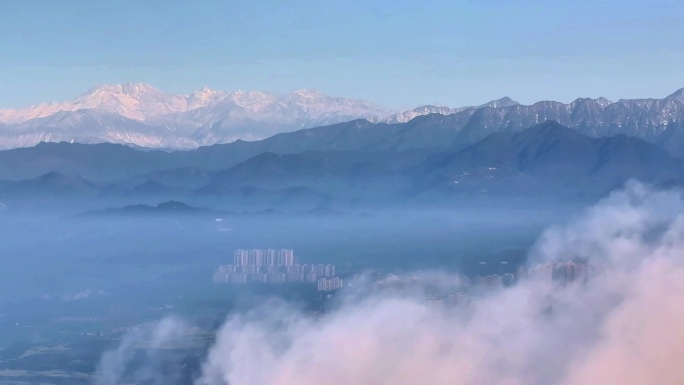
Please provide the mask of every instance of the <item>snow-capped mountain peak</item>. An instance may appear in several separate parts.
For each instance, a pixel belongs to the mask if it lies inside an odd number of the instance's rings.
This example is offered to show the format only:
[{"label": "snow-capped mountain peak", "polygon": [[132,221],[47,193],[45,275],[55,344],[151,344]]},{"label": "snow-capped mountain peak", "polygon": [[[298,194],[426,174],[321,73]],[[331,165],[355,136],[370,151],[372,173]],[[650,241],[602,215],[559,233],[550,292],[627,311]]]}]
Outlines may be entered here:
[{"label": "snow-capped mountain peak", "polygon": [[163,93],[151,85],[146,83],[126,82],[127,83],[108,85],[110,84],[103,84],[92,87],[89,91],[82,95],[81,98],[86,98],[93,95],[112,94],[122,94],[138,98],[143,95],[151,93],[156,94],[161,94]]},{"label": "snow-capped mountain peak", "polygon": [[219,90],[215,90],[205,86],[199,90],[195,91],[189,95],[188,95],[186,99],[187,103],[187,110],[191,110],[203,107],[220,102],[228,96],[228,93]]},{"label": "snow-capped mountain peak", "polygon": [[519,105],[519,103],[508,97],[504,97],[478,106],[472,106],[452,108],[439,105],[427,105],[421,106],[409,111],[402,112],[388,116],[382,119],[375,119],[370,121],[377,122],[381,122],[393,124],[396,123],[405,123],[419,116],[434,114],[448,115],[453,114],[470,109],[483,108],[487,107],[492,108],[496,108],[509,107]]},{"label": "snow-capped mountain peak", "polygon": [[127,118],[142,121],[165,114],[184,111],[187,107],[187,102],[184,97],[177,95],[167,95],[148,84],[128,82],[123,84],[96,86],[88,92],[72,101],[72,107],[67,110],[86,109],[96,109],[117,114]]},{"label": "snow-capped mountain peak", "polygon": [[613,104],[613,102],[603,97],[600,97],[594,100],[602,107],[603,108],[604,108],[612,104]]},{"label": "snow-capped mountain peak", "polygon": [[56,103],[44,103],[20,109],[0,110],[0,121],[4,132],[0,132],[0,148],[35,145],[38,141],[72,140],[105,141],[127,143],[148,147],[186,148],[232,141],[237,139],[256,140],[278,133],[361,118],[379,118],[394,112],[364,101],[328,96],[317,90],[301,89],[285,94],[278,94],[259,91],[244,91],[226,92],[205,87],[188,94],[167,94],[146,83],[99,84],[72,100]]},{"label": "snow-capped mountain peak", "polygon": [[325,95],[319,91],[314,89],[300,89],[293,91],[291,94],[294,96],[298,96],[311,99],[324,97]]},{"label": "snow-capped mountain peak", "polygon": [[92,109],[119,115],[126,118],[146,122],[157,119],[161,116],[183,112],[217,103],[227,97],[227,93],[210,89],[206,87],[187,95],[167,94],[146,83],[140,83],[128,82],[128,83],[108,85],[104,84],[93,87],[85,93],[71,100],[58,103],[44,103],[20,109],[6,110],[0,110],[0,123],[20,123],[32,119],[48,116],[60,111],[75,111],[85,109]]}]

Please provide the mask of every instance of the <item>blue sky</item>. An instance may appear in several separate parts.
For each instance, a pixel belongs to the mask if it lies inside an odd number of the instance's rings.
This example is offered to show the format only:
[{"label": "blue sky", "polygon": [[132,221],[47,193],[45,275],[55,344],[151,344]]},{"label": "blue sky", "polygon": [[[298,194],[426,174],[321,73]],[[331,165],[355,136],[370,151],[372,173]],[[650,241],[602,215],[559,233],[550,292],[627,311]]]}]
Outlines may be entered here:
[{"label": "blue sky", "polygon": [[73,98],[96,84],[137,81],[150,83],[163,91],[185,93],[204,86],[226,90],[259,90],[286,92],[299,88],[314,88],[333,95],[366,99],[388,107],[405,108],[431,103],[455,106],[478,104],[507,95],[525,104],[544,99],[567,101],[580,97],[663,97],[684,85],[684,1],[587,0],[545,1],[521,0],[424,1],[388,0],[307,1],[301,0],[271,1],[171,1],[139,0],[95,1],[7,0],[0,2],[0,107],[17,107],[38,102]]}]

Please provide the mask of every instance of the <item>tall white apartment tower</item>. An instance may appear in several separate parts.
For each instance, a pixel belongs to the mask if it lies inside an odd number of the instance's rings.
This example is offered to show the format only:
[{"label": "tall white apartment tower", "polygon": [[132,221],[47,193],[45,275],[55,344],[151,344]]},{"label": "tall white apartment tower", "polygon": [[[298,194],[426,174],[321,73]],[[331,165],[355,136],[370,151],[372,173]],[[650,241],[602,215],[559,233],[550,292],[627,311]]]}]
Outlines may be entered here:
[{"label": "tall white apartment tower", "polygon": [[247,266],[249,263],[249,254],[248,250],[239,249],[234,251],[234,263],[232,263],[236,266]]},{"label": "tall white apartment tower", "polygon": [[249,264],[253,266],[262,266],[264,263],[264,250],[254,249],[249,251]]},{"label": "tall white apartment tower", "polygon": [[325,277],[334,277],[335,275],[335,266],[330,264],[329,264],[325,266]]},{"label": "tall white apartment tower", "polygon": [[268,266],[277,266],[278,256],[276,250],[272,249],[266,249],[264,253],[265,265]]},{"label": "tall white apartment tower", "polygon": [[294,265],[294,257],[293,250],[289,249],[281,249],[279,250],[278,251],[278,265],[281,266],[290,266]]}]

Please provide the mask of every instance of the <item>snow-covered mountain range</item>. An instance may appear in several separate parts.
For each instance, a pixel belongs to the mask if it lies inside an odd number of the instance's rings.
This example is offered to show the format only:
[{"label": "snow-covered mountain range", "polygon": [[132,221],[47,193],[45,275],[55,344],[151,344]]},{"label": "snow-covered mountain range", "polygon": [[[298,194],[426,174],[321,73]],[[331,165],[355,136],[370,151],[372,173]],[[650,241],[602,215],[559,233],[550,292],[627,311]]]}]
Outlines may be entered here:
[{"label": "snow-covered mountain range", "polygon": [[450,107],[431,105],[424,105],[409,111],[406,111],[390,115],[386,117],[378,119],[372,118],[368,118],[369,121],[376,123],[380,122],[392,124],[397,123],[405,123],[419,116],[432,114],[449,115],[472,109],[477,109],[486,107],[493,108],[516,106],[520,104],[508,97],[504,97],[478,106],[473,106],[450,108]]},{"label": "snow-covered mountain range", "polygon": [[25,108],[0,110],[0,149],[32,146],[40,142],[73,142],[88,143],[111,142],[154,148],[187,149],[239,140],[259,140],[279,133],[361,119],[384,124],[403,124],[423,115],[433,115],[415,123],[456,133],[472,142],[496,131],[517,131],[552,119],[593,137],[616,135],[620,133],[659,143],[684,143],[684,135],[680,125],[684,124],[684,88],[662,99],[623,99],[613,102],[603,98],[581,98],[569,103],[543,101],[530,105],[522,105],[506,97],[482,105],[456,108],[428,105],[400,113],[365,101],[328,96],[314,90],[299,90],[286,94],[252,91],[225,92],[204,88],[187,95],[166,94],[147,84],[127,83],[98,86],[70,101],[41,104]]},{"label": "snow-covered mountain range", "polygon": [[225,92],[204,88],[187,95],[167,94],[147,84],[137,83],[127,83],[116,85],[101,85],[70,101],[43,103],[25,108],[0,110],[0,148],[28,147],[43,141],[108,142],[130,144],[146,147],[161,148],[194,148],[198,146],[229,142],[239,139],[248,140],[262,139],[277,133],[347,121],[360,118],[381,119],[395,112],[364,101],[328,96],[313,90],[299,90],[284,95],[262,92]]}]

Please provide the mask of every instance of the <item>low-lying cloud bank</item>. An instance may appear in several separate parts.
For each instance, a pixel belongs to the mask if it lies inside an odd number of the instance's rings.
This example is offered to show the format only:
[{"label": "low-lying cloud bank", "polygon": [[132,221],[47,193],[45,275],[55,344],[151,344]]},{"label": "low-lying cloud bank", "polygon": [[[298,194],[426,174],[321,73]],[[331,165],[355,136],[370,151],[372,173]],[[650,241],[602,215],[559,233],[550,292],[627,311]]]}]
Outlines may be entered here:
[{"label": "low-lying cloud bank", "polygon": [[[431,304],[419,296],[383,293],[345,302],[337,309],[320,317],[313,317],[285,305],[257,309],[251,313],[232,316],[221,329],[196,382],[200,385],[352,385],[480,384],[507,385],[680,384],[684,382],[684,367],[680,362],[684,353],[684,302],[680,298],[684,292],[684,198],[681,191],[656,191],[637,183],[630,183],[624,190],[616,192],[566,225],[552,228],[546,231],[530,253],[531,263],[574,258],[588,258],[605,266],[605,272],[585,283],[564,286],[537,279],[523,279],[513,287],[497,291],[464,307],[450,308]],[[110,353],[103,362],[110,362],[106,375],[115,379],[118,358]],[[161,325],[161,337],[171,335],[168,322]]]}]

